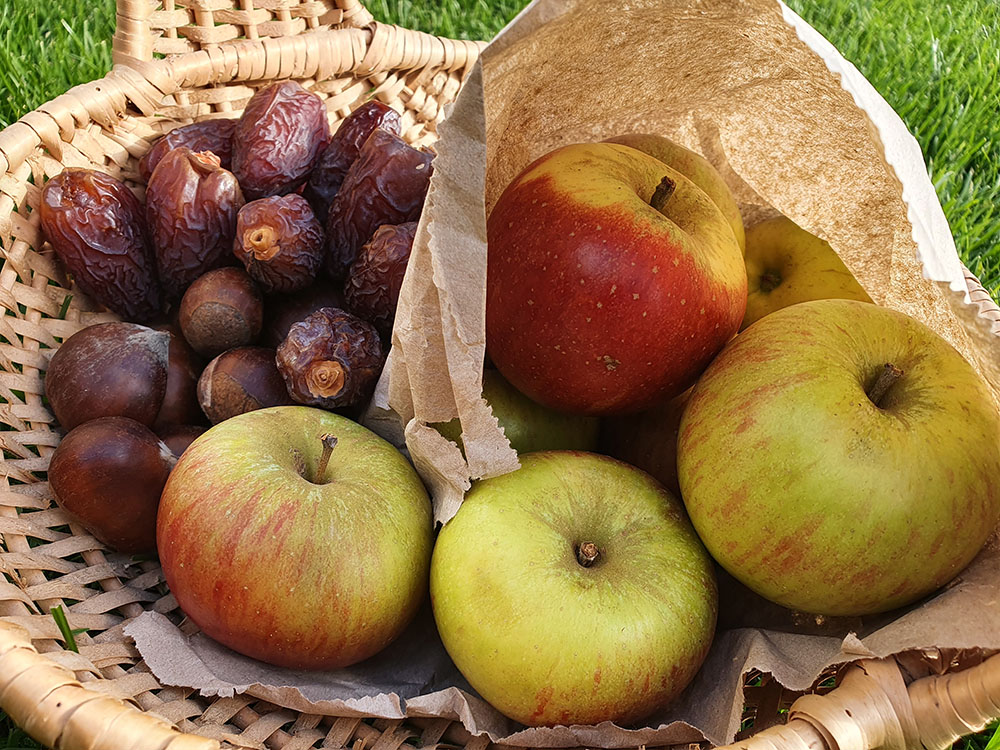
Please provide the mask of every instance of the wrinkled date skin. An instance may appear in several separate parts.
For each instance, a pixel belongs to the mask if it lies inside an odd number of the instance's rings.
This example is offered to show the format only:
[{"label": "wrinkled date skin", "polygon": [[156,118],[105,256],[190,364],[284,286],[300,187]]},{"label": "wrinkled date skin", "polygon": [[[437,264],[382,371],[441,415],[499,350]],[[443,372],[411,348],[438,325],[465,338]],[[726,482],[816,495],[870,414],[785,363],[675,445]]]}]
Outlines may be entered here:
[{"label": "wrinkled date skin", "polygon": [[345,311],[335,308],[323,308],[292,326],[287,337],[277,349],[276,362],[291,397],[298,403],[329,409],[357,406],[371,397],[384,363],[384,354],[377,330],[370,324]]},{"label": "wrinkled date skin", "polygon": [[326,218],[331,202],[339,189],[349,169],[357,157],[363,144],[377,127],[399,136],[402,124],[400,115],[388,105],[372,100],[355,110],[343,120],[310,176],[304,195],[311,203],[318,216]]},{"label": "wrinkled date skin", "polygon": [[304,183],[330,140],[330,130],[326,107],[320,98],[293,81],[280,81],[259,90],[248,103],[236,127],[233,138],[232,167],[248,200],[293,192]]},{"label": "wrinkled date skin", "polygon": [[383,337],[388,337],[391,332],[400,291],[415,235],[418,222],[410,222],[399,225],[382,225],[375,233],[370,241],[362,247],[357,258],[350,268],[344,289],[345,300],[350,310],[363,319],[372,323]]},{"label": "wrinkled date skin", "polygon": [[219,158],[221,166],[227,170],[231,168],[232,146],[232,136],[238,120],[232,118],[207,120],[176,128],[158,140],[139,162],[140,177],[147,185],[156,166],[169,151],[184,146],[196,152],[210,151]]},{"label": "wrinkled date skin", "polygon": [[218,158],[209,152],[196,153],[184,146],[167,153],[156,167],[148,185],[146,211],[156,257],[158,272],[168,299],[175,300],[181,296],[188,285],[207,271],[220,267],[230,261],[237,215],[244,202],[242,193],[234,175],[221,167]]},{"label": "wrinkled date skin", "polygon": [[366,141],[331,205],[327,223],[327,272],[336,281],[343,281],[360,248],[371,238],[377,228],[384,224],[399,224],[417,220],[421,212],[431,173],[432,154],[417,150],[392,133],[376,129]]},{"label": "wrinkled date skin", "polygon": [[261,339],[263,345],[275,348],[286,338],[292,325],[303,320],[311,314],[324,307],[333,307],[345,310],[345,304],[341,290],[324,277],[319,279],[311,286],[299,292],[286,295],[273,294],[266,296],[264,306],[264,324]]},{"label": "wrinkled date skin", "polygon": [[40,216],[42,231],[69,273],[82,291],[120,316],[136,322],[148,322],[161,311],[162,294],[152,249],[148,240],[141,203],[123,183],[107,174],[88,169],[68,168],[47,182],[42,193]]},{"label": "wrinkled date skin", "polygon": [[294,194],[260,199],[246,204],[238,213],[234,253],[244,265],[248,273],[266,293],[287,293],[301,290],[310,285],[315,278],[323,262],[324,242],[323,231],[308,202],[301,196]]}]

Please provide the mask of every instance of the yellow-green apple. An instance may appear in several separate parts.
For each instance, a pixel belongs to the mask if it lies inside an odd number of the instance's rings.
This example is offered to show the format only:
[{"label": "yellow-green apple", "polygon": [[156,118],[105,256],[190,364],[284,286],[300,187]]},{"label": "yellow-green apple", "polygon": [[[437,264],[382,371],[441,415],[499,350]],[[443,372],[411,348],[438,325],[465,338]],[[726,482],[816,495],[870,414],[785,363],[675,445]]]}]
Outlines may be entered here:
[{"label": "yellow-green apple", "polygon": [[[513,449],[520,454],[544,450],[568,449],[577,450],[596,450],[598,440],[599,422],[597,418],[561,413],[537,404],[518,391],[495,369],[484,369],[483,374],[482,396],[490,406],[493,414]],[[443,436],[463,447],[461,421],[455,419],[449,422],[434,425]]]},{"label": "yellow-green apple", "polygon": [[617,143],[575,144],[557,149],[532,163],[506,187],[489,216],[486,316],[487,349],[501,374],[532,400],[561,411],[592,415],[636,412],[679,394],[691,384],[737,329],[745,311],[746,276],[741,249],[723,212],[704,192],[677,170],[638,150]]},{"label": "yellow-green apple", "polygon": [[710,162],[699,154],[663,136],[652,134],[630,133],[609,138],[604,141],[629,146],[648,154],[677,170],[705,192],[720,209],[729,223],[742,250],[745,246],[745,230],[743,220],[735,199],[722,177]]},{"label": "yellow-green apple", "polygon": [[772,313],[736,336],[699,379],[682,418],[677,452],[681,493],[695,527],[714,558],[741,582],[768,599],[795,610],[828,615],[860,615],[888,610],[910,603],[942,586],[972,560],[1000,519],[1000,415],[985,382],[952,346],[922,323],[899,312],[854,300],[820,300],[801,303]]},{"label": "yellow-green apple", "polygon": [[745,328],[771,312],[801,302],[819,299],[851,299],[871,303],[871,299],[828,243],[803,229],[786,217],[780,216],[754,225],[747,231],[745,256],[748,280],[748,298],[745,316],[741,328]]},{"label": "yellow-green apple", "polygon": [[677,444],[680,420],[691,393],[689,389],[678,396],[638,414],[605,418],[601,420],[600,437],[600,452],[626,462],[649,473],[675,495],[681,495],[677,475]]},{"label": "yellow-green apple", "polygon": [[406,627],[425,595],[432,543],[432,525],[429,498],[416,472],[393,446],[365,428],[336,414],[304,406],[277,406],[242,414],[217,424],[194,441],[179,460],[164,489],[157,519],[157,545],[164,576],[180,607],[208,636],[240,653],[282,667],[331,669],[359,662],[383,648]]},{"label": "yellow-green apple", "polygon": [[522,455],[520,470],[475,483],[455,517],[440,532],[433,554],[430,587],[433,612],[444,645],[459,670],[481,696],[507,716],[528,725],[593,724],[607,720],[627,723],[639,720],[676,697],[696,674],[713,638],[717,609],[717,592],[712,563],[685,516],[681,504],[647,474],[608,457],[583,452],[549,451]]}]

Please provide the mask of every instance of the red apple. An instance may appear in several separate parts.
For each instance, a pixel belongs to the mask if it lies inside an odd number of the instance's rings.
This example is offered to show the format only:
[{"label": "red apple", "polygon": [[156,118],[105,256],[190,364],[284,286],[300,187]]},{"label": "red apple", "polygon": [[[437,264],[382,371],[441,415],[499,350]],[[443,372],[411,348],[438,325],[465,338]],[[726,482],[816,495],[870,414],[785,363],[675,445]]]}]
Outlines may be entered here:
[{"label": "red apple", "polygon": [[[239,414],[209,429],[183,452],[163,491],[157,521],[157,545],[165,578],[181,609],[211,638],[245,655],[280,666],[330,669],[350,665],[376,653],[402,632],[425,597],[432,543],[431,511],[428,496],[415,470],[391,444],[346,418],[312,407],[279,406]],[[323,462],[325,435],[337,437],[336,446]]]},{"label": "red apple", "polygon": [[741,214],[736,201],[722,177],[710,162],[699,154],[684,147],[665,137],[654,134],[630,133],[606,139],[606,142],[629,146],[652,156],[669,165],[687,177],[705,192],[719,207],[728,220],[742,250],[745,246],[745,230]]},{"label": "red apple", "polygon": [[689,387],[739,326],[746,306],[747,281],[741,248],[725,215],[707,194],[674,168],[636,149],[614,143],[568,145],[539,158],[519,175],[502,194],[488,219],[487,347],[494,364],[513,385],[538,403],[563,411],[594,415],[636,412],[675,396]]}]

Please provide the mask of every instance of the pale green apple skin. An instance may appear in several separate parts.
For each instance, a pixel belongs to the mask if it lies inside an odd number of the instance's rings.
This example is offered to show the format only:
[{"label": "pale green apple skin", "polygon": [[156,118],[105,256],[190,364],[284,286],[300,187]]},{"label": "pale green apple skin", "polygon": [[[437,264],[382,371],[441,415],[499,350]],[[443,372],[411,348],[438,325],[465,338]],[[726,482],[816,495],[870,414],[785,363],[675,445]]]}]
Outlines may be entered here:
[{"label": "pale green apple skin", "polygon": [[[582,452],[552,451],[523,455],[520,470],[476,483],[455,517],[441,530],[432,559],[430,590],[435,619],[449,656],[476,691],[503,714],[527,725],[566,725],[637,721],[675,698],[695,675],[712,641],[717,611],[717,590],[711,561],[685,517],[680,503],[643,472],[610,458]],[[602,556],[588,569],[577,563],[575,546],[588,541],[597,544]]]},{"label": "pale green apple skin", "polygon": [[[210,637],[240,653],[281,667],[330,669],[355,663],[379,651],[403,631],[426,594],[433,530],[429,497],[414,469],[393,446],[357,423],[329,412],[304,406],[280,406],[245,413],[215,425],[192,443],[172,470],[162,496],[157,519],[157,546],[166,581],[183,611]],[[314,484],[302,476],[314,476],[322,449],[320,438],[326,432],[339,438],[321,484]]]},{"label": "pale green apple skin", "polygon": [[605,142],[629,146],[650,155],[678,171],[703,190],[718,207],[728,221],[742,252],[745,247],[745,227],[736,201],[721,175],[709,161],[699,154],[663,136],[653,134],[631,133],[608,138]]},{"label": "pale green apple skin", "polygon": [[[774,311],[801,302],[820,299],[851,299],[871,303],[871,299],[828,243],[803,229],[786,217],[780,216],[757,224],[747,230],[745,259],[748,279],[748,302],[741,330]],[[768,274],[781,281],[772,288],[764,280]]]},{"label": "pale green apple skin", "polygon": [[[598,418],[558,412],[536,403],[513,387],[496,369],[486,369],[483,373],[483,397],[490,406],[493,414],[513,449],[519,454],[547,450],[596,450],[600,423]],[[444,437],[462,446],[462,434],[460,420],[434,425]]]},{"label": "pale green apple skin", "polygon": [[[925,325],[900,313],[858,301],[822,300],[802,303],[771,313],[732,340],[697,383],[681,422],[678,452],[679,485],[691,520],[713,557],[736,578],[764,597],[794,610],[827,615],[860,615],[889,610],[912,602],[944,585],[972,560],[1000,519],[1000,417],[985,383],[957,351]],[[866,393],[887,362],[904,371],[877,408]]]}]

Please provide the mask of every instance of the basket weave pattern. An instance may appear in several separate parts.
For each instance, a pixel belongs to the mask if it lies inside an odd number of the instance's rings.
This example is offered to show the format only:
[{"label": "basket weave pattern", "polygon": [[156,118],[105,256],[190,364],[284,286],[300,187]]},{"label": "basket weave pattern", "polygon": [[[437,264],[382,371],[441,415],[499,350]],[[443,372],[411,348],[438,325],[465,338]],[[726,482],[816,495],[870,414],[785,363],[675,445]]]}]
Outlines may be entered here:
[{"label": "basket weave pattern", "polygon": [[372,21],[372,15],[356,0],[200,0],[160,0],[154,4],[148,0],[118,0],[116,32],[113,41],[114,62],[126,62],[131,59],[146,61],[157,55],[182,54],[243,39],[251,40],[293,36],[312,30],[336,27],[364,27]]},{"label": "basket weave pattern", "polygon": [[[85,326],[112,319],[74,289],[40,235],[37,210],[43,183],[67,166],[95,167],[123,180],[141,196],[137,161],[162,133],[197,119],[237,116],[257,88],[276,79],[293,78],[325,99],[333,125],[371,96],[403,113],[403,137],[414,145],[432,145],[446,104],[453,101],[482,44],[442,39],[377,22],[354,0],[119,0],[114,50],[117,67],[103,80],[73,88],[0,133],[0,304],[0,441],[4,450],[0,483],[0,706],[33,736],[52,748],[173,750],[242,747],[296,750],[319,747],[396,750],[405,742],[428,749],[446,745],[485,750],[490,743],[446,719],[379,720],[298,714],[247,695],[205,700],[189,689],[160,685],[121,630],[126,622],[149,609],[167,615],[189,630],[156,562],[135,560],[109,551],[69,520],[52,501],[44,472],[60,437],[43,399],[46,364],[62,340]],[[768,680],[747,692],[747,711],[759,727],[775,721],[794,696]],[[948,717],[955,736],[1000,713],[1000,668],[985,689],[991,697]],[[762,747],[822,747],[827,735],[799,712],[773,745],[766,735],[757,735]],[[87,631],[77,636],[79,653],[66,649],[50,609],[63,607],[71,627]],[[1000,310],[970,276],[974,299],[1000,332]]]}]

